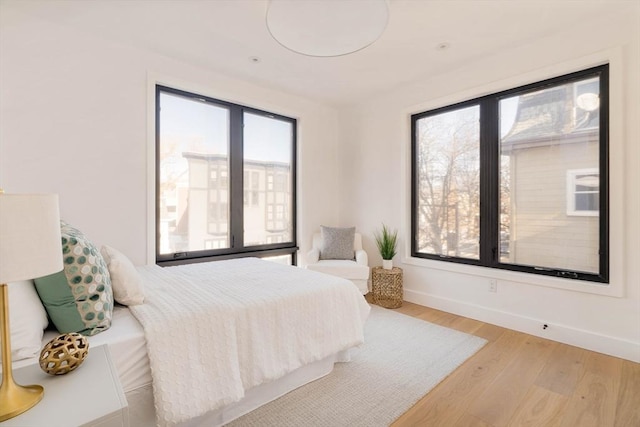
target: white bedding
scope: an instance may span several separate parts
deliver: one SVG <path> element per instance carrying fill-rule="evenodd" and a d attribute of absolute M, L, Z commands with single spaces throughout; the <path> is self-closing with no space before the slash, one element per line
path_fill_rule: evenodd
<path fill-rule="evenodd" d="M 352 282 L 314 272 L 250 258 L 163 268 L 152 266 L 138 267 L 145 280 L 145 304 L 129 308 L 144 327 L 153 380 L 155 404 L 159 424 L 174 425 L 241 399 L 247 389 L 278 378 L 300 367 L 362 343 L 364 322 L 371 309 Z"/>
<path fill-rule="evenodd" d="M 91 348 L 104 344 L 109 344 L 111 357 L 121 382 L 124 392 L 127 393 L 132 390 L 148 385 L 152 382 L 151 372 L 148 360 L 143 328 L 126 306 L 116 306 L 113 311 L 112 324 L 109 329 L 96 335 L 87 337 L 89 344 L 89 358 L 91 353 Z M 43 336 L 42 346 L 61 333 L 49 329 Z M 38 357 L 14 362 L 14 368 L 29 364 L 38 363 Z"/>

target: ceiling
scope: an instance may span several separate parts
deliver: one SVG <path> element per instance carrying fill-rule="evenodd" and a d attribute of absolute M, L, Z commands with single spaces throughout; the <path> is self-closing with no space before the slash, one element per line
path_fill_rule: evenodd
<path fill-rule="evenodd" d="M 541 37 L 599 18 L 606 22 L 606 15 L 628 7 L 630 13 L 638 13 L 637 0 L 492 0 L 476 1 L 388 0 L 390 16 L 386 30 L 378 40 L 368 47 L 352 54 L 338 57 L 311 57 L 298 54 L 283 47 L 270 36 L 265 21 L 268 0 L 1 0 L 2 8 L 11 8 L 20 12 L 65 25 L 114 41 L 126 43 L 221 73 L 337 106 L 360 102 L 401 85 L 443 73 L 504 49 L 512 49 Z"/>

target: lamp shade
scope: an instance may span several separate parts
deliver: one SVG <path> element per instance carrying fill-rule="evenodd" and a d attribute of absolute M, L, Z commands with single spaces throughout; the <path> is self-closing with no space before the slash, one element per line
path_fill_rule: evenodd
<path fill-rule="evenodd" d="M 0 283 L 5 283 L 36 278 L 63 270 L 58 194 L 0 194 Z"/>

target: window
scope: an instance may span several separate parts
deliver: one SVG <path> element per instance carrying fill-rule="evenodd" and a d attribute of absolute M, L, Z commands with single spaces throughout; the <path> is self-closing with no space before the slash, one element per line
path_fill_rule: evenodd
<path fill-rule="evenodd" d="M 417 195 L 420 202 L 417 206 L 417 231 L 416 236 L 418 245 L 423 251 L 440 256 L 452 256 L 479 259 L 479 231 L 478 222 L 480 202 L 479 195 L 479 116 L 480 110 L 478 105 L 471 104 L 449 109 L 426 116 L 416 121 L 415 125 L 421 148 L 417 153 L 415 166 L 418 172 L 416 186 Z"/>
<path fill-rule="evenodd" d="M 608 200 L 608 66 L 604 65 L 418 114 L 412 115 L 412 256 L 417 257 L 604 283 L 609 280 Z"/>
<path fill-rule="evenodd" d="M 173 264 L 244 256 L 275 257 L 289 257 L 291 263 L 295 264 L 296 240 L 295 196 L 296 120 L 270 113 L 162 86 L 156 86 L 156 156 L 157 168 L 156 261 L 160 264 Z M 267 216 L 274 222 L 274 200 L 277 200 L 278 227 L 276 231 L 267 221 Z M 278 176 L 278 189 L 274 189 L 273 176 Z M 272 201 L 268 203 L 266 195 L 270 192 Z"/>
<path fill-rule="evenodd" d="M 259 207 L 259 192 L 260 188 L 259 177 L 259 172 L 255 171 L 251 173 L 245 169 L 244 174 L 244 203 L 245 207 L 252 206 Z"/>
<path fill-rule="evenodd" d="M 599 193 L 600 179 L 598 169 L 583 169 L 581 170 L 571 170 L 567 171 L 567 215 L 572 216 L 599 216 Z"/>

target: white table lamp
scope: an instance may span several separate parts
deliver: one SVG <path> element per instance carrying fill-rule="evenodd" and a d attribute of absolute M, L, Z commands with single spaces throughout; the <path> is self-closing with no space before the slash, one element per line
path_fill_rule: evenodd
<path fill-rule="evenodd" d="M 16 416 L 30 409 L 42 399 L 44 391 L 42 386 L 36 385 L 22 386 L 15 383 L 12 370 L 9 319 L 9 307 L 7 283 L 37 278 L 63 270 L 59 211 L 57 194 L 3 194 L 0 189 L 0 338 L 2 342 L 2 383 L 0 387 L 0 422 Z"/>

